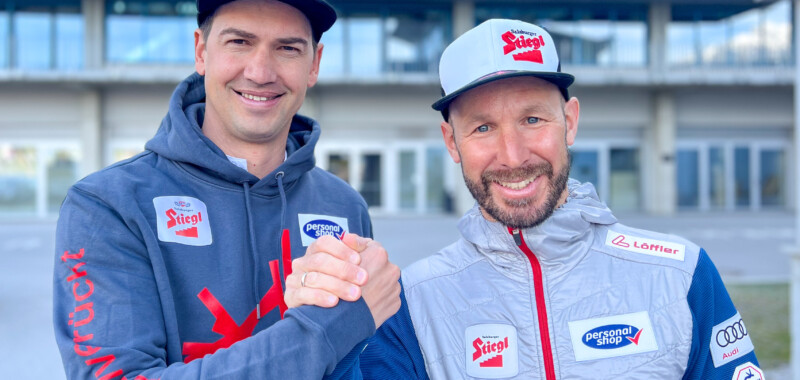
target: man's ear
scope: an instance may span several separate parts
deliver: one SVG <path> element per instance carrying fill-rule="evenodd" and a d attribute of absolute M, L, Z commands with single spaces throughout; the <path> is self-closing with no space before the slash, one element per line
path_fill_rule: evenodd
<path fill-rule="evenodd" d="M 205 62 L 206 46 L 206 42 L 203 35 L 203 31 L 199 28 L 197 28 L 194 33 L 194 47 L 195 53 L 194 57 L 195 63 L 195 69 L 199 75 L 205 75 Z"/>
<path fill-rule="evenodd" d="M 456 164 L 460 163 L 461 161 L 460 155 L 459 155 L 455 140 L 454 130 L 452 125 L 446 121 L 442 121 L 441 125 L 441 129 L 445 145 L 451 157 Z"/>
<path fill-rule="evenodd" d="M 573 145 L 575 138 L 577 134 L 579 118 L 580 107 L 578 99 L 575 97 L 571 97 L 565 104 L 564 109 L 566 129 L 566 141 L 568 146 Z"/>
<path fill-rule="evenodd" d="M 316 83 L 318 79 L 320 64 L 324 46 L 322 43 L 318 43 L 316 51 L 314 55 L 314 60 L 312 63 L 311 71 L 309 72 L 308 85 L 309 88 L 313 87 Z"/>

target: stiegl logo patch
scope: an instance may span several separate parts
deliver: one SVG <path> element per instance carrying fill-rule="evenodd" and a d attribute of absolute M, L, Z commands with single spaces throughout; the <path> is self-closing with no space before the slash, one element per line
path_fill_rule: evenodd
<path fill-rule="evenodd" d="M 158 236 L 160 241 L 195 246 L 203 246 L 212 244 L 212 236 L 205 203 L 196 198 L 185 196 L 163 196 L 152 199 L 155 207 Z"/>
<path fill-rule="evenodd" d="M 504 378 L 516 376 L 518 372 L 518 352 L 516 328 L 512 325 L 502 324 L 480 324 L 469 326 L 465 332 L 466 373 L 470 376 L 481 378 Z"/>

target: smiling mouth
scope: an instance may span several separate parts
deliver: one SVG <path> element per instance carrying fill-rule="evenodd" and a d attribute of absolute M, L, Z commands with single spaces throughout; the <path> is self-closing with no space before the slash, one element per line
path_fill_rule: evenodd
<path fill-rule="evenodd" d="M 254 101 L 264 102 L 276 99 L 282 96 L 283 96 L 283 94 L 279 94 L 271 97 L 266 97 L 254 95 L 242 92 L 237 91 L 233 91 L 235 92 L 239 95 L 247 99 Z"/>
<path fill-rule="evenodd" d="M 524 188 L 534 181 L 539 176 L 534 176 L 536 177 L 531 177 L 517 182 L 513 182 L 495 181 L 500 186 L 514 190 L 520 190 Z"/>

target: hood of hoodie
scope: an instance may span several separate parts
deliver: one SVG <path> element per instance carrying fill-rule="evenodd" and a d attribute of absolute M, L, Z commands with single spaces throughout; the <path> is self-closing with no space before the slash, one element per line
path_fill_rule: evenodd
<path fill-rule="evenodd" d="M 284 172 L 283 183 L 288 187 L 306 172 L 315 167 L 315 161 L 313 151 L 320 135 L 320 126 L 312 119 L 298 115 L 293 118 L 286 146 L 287 159 L 271 173 L 260 179 L 230 162 L 223 151 L 202 133 L 202 127 L 205 111 L 205 98 L 204 77 L 195 72 L 178 85 L 171 97 L 168 112 L 162 121 L 156 134 L 144 147 L 194 172 L 202 173 L 206 179 L 229 183 L 239 187 L 246 182 L 253 192 L 268 195 L 278 195 L 276 173 Z"/>

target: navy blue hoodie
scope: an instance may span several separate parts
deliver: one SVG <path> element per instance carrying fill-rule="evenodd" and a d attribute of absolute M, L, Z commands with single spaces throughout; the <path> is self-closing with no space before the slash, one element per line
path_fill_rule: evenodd
<path fill-rule="evenodd" d="M 178 86 L 171 99 L 168 114 L 143 153 L 86 177 L 70 189 L 58 219 L 54 280 L 54 321 L 56 338 L 68 378 L 136 379 L 175 378 L 312 379 L 328 374 L 349 351 L 357 352 L 376 328 L 365 301 L 343 302 L 331 309 L 304 306 L 287 311 L 283 299 L 283 280 L 291 271 L 291 258 L 302 257 L 308 244 L 321 235 L 342 236 L 345 231 L 371 237 L 371 227 L 366 204 L 357 192 L 328 172 L 315 167 L 313 151 L 321 130 L 313 120 L 299 116 L 294 117 L 286 146 L 287 160 L 262 180 L 235 165 L 200 130 L 205 110 L 203 78 L 195 73 Z"/>

